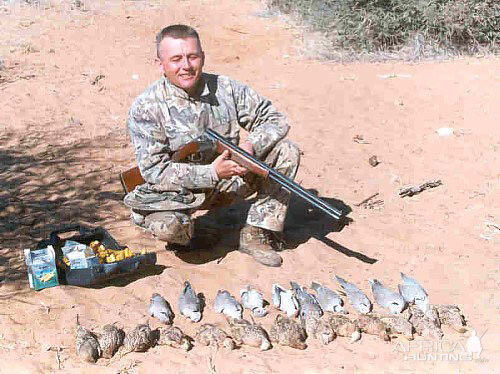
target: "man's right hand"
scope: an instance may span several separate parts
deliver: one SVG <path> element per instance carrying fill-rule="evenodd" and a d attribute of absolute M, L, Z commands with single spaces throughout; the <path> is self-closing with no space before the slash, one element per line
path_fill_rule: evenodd
<path fill-rule="evenodd" d="M 217 174 L 220 179 L 228 179 L 234 176 L 238 175 L 240 176 L 246 174 L 248 170 L 244 167 L 235 162 L 230 159 L 230 151 L 226 150 L 214 160 L 212 164 Z"/>

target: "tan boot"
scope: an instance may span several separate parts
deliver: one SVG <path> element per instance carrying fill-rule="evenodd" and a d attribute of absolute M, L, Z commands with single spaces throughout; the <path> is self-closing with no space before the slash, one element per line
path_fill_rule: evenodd
<path fill-rule="evenodd" d="M 264 229 L 246 224 L 240 231 L 240 242 L 239 251 L 250 255 L 258 262 L 266 266 L 277 267 L 281 266 L 282 262 L 282 258 L 271 245 L 270 231 Z"/>

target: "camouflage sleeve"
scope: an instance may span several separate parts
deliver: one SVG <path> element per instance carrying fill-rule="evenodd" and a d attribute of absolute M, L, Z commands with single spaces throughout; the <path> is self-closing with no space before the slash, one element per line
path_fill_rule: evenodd
<path fill-rule="evenodd" d="M 133 105 L 130 110 L 127 125 L 135 151 L 136 160 L 144 180 L 150 183 L 160 185 L 167 190 L 178 190 L 179 186 L 191 189 L 214 188 L 219 179 L 212 165 L 195 165 L 184 163 L 173 162 L 170 157 L 172 153 L 167 135 L 157 115 L 155 115 L 154 104 L 139 101 Z"/>
<path fill-rule="evenodd" d="M 236 103 L 238 121 L 240 125 L 250 133 L 247 138 L 253 145 L 255 156 L 261 157 L 272 149 L 276 143 L 287 135 L 289 128 L 288 122 L 285 116 L 281 113 L 272 105 L 271 101 L 258 95 L 254 90 L 247 86 L 233 81 L 232 85 L 233 93 Z"/>

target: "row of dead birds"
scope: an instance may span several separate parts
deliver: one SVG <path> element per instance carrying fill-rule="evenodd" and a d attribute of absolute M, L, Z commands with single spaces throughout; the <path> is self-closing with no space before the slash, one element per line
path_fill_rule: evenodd
<path fill-rule="evenodd" d="M 356 319 L 347 318 L 343 300 L 338 293 L 323 285 L 313 282 L 310 287 L 315 293 L 295 282 L 290 282 L 291 290 L 276 284 L 272 285 L 272 302 L 274 307 L 287 315 L 277 315 L 268 334 L 260 324 L 255 323 L 254 318 L 267 316 L 266 303 L 261 292 L 254 288 L 248 287 L 240 291 L 240 302 L 226 290 L 219 290 L 212 306 L 216 312 L 225 314 L 231 330 L 231 335 L 214 324 L 203 324 L 198 330 L 194 338 L 202 345 L 233 349 L 238 345 L 247 345 L 266 350 L 272 347 L 271 342 L 300 349 L 306 349 L 305 341 L 309 337 L 319 339 L 324 345 L 328 344 L 338 336 L 350 337 L 352 342 L 359 340 L 362 333 L 376 335 L 388 342 L 391 334 L 397 334 L 411 340 L 414 333 L 436 339 L 443 338 L 442 324 L 449 325 L 458 332 L 465 332 L 466 320 L 456 305 L 430 305 L 428 294 L 418 281 L 401 273 L 403 283 L 398 286 L 398 292 L 394 292 L 375 279 L 369 280 L 375 302 L 391 313 L 385 314 L 372 313 L 373 304 L 360 288 L 336 275 L 336 279 L 342 289 L 338 290 L 359 314 Z M 161 295 L 153 293 L 147 313 L 166 325 L 153 330 L 146 324 L 140 324 L 126 334 L 114 325 L 105 325 L 100 333 L 95 333 L 80 325 L 77 318 L 77 352 L 83 361 L 94 362 L 100 357 L 111 358 L 118 352 L 120 357 L 130 352 L 143 352 L 156 345 L 166 345 L 187 350 L 191 348 L 193 339 L 184 334 L 178 327 L 172 326 L 174 315 L 169 303 Z M 193 322 L 201 321 L 205 302 L 203 295 L 196 293 L 190 283 L 186 280 L 178 300 L 179 312 Z M 243 319 L 243 309 L 248 309 L 252 312 L 251 321 Z"/>

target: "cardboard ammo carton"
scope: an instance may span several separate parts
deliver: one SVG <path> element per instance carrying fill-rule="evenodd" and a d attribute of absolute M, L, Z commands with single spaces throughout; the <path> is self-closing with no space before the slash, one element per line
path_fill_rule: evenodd
<path fill-rule="evenodd" d="M 58 276 L 55 259 L 55 253 L 54 249 L 50 244 L 47 247 L 34 250 L 26 249 L 24 250 L 25 260 L 28 270 L 28 276 L 30 287 L 36 290 L 39 290 L 59 285 Z"/>

